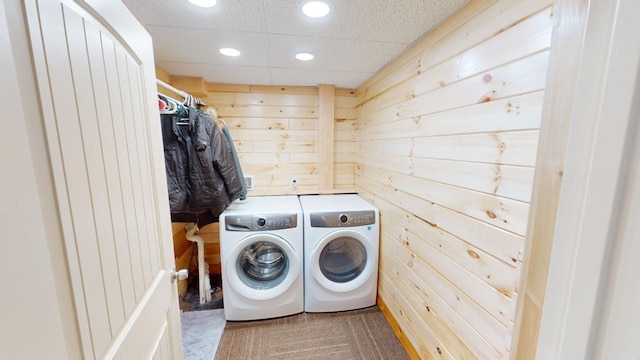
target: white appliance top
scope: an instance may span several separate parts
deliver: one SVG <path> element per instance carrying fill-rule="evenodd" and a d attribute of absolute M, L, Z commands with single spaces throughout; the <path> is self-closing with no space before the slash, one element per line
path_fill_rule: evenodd
<path fill-rule="evenodd" d="M 224 212 L 223 215 L 237 214 L 259 214 L 264 215 L 269 214 L 300 213 L 302 210 L 297 196 L 257 196 L 255 197 L 247 197 L 247 199 L 242 201 L 236 200 L 230 204 Z"/>
<path fill-rule="evenodd" d="M 300 196 L 300 202 L 305 213 L 315 212 L 338 211 L 350 211 L 373 210 L 377 210 L 374 206 L 355 194 L 342 194 L 338 195 L 322 195 Z"/>

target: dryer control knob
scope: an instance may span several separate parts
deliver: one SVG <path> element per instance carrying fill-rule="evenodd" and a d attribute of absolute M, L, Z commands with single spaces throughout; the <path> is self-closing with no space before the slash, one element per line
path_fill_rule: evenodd
<path fill-rule="evenodd" d="M 257 225 L 260 227 L 264 227 L 267 223 L 267 220 L 264 218 L 259 218 L 257 221 Z"/>
<path fill-rule="evenodd" d="M 348 216 L 346 214 L 342 214 L 339 216 L 339 220 L 342 224 L 346 224 L 348 221 Z"/>

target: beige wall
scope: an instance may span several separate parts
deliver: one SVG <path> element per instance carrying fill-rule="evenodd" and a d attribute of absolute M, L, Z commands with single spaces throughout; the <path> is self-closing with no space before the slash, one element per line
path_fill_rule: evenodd
<path fill-rule="evenodd" d="M 509 357 L 524 238 L 526 232 L 551 33 L 551 1 L 525 0 L 487 1 L 480 0 L 471 2 L 357 90 L 357 122 L 356 187 L 359 194 L 381 208 L 381 240 L 379 294 L 413 346 L 423 358 L 466 358 L 496 359 Z"/>

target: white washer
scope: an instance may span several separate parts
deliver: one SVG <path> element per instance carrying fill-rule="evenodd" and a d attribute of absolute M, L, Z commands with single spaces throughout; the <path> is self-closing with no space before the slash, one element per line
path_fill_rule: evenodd
<path fill-rule="evenodd" d="M 318 196 L 301 196 L 300 200 L 304 215 L 305 257 L 305 312 L 331 312 L 357 309 L 376 305 L 379 239 L 379 210 L 356 195 L 320 195 Z"/>
<path fill-rule="evenodd" d="M 243 201 L 234 201 L 220 216 L 220 245 L 225 318 L 232 321 L 251 320 L 279 317 L 303 312 L 303 231 L 301 207 L 297 196 L 266 196 L 264 197 L 249 197 Z"/>

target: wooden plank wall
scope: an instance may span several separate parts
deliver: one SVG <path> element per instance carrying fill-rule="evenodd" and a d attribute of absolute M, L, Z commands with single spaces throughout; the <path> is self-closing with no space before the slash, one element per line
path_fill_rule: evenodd
<path fill-rule="evenodd" d="M 292 87 L 214 84 L 209 83 L 209 95 L 204 100 L 213 106 L 228 126 L 236 147 L 245 175 L 254 175 L 254 189 L 249 195 L 313 194 L 312 193 L 354 190 L 355 123 L 355 91 L 348 89 L 335 89 L 334 128 L 335 147 L 333 173 L 333 188 L 327 189 L 320 187 L 320 179 L 324 174 L 319 171 L 319 95 L 318 88 L 310 87 Z M 291 187 L 294 179 L 298 182 L 296 188 Z"/>
<path fill-rule="evenodd" d="M 509 358 L 515 308 L 528 215 L 551 36 L 552 0 L 472 0 L 467 6 L 436 28 L 357 90 L 356 177 L 355 182 L 358 193 L 381 209 L 381 233 L 379 296 L 398 323 L 402 334 L 424 359 L 492 359 Z"/>

